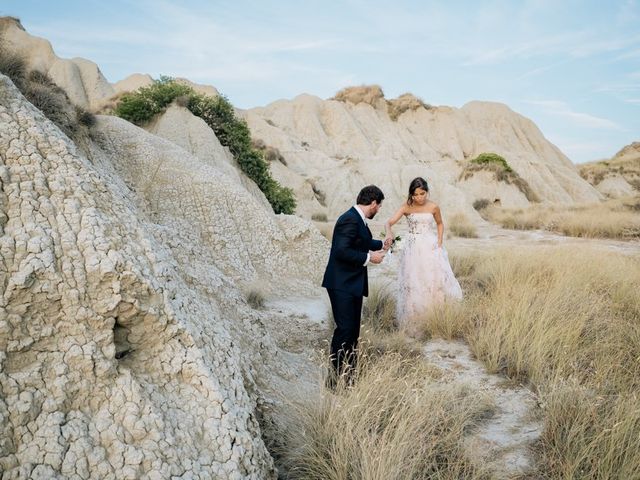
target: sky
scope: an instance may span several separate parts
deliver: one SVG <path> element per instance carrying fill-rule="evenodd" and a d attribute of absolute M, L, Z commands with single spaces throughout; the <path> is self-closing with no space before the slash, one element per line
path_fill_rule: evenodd
<path fill-rule="evenodd" d="M 28 33 L 49 39 L 57 55 L 64 58 L 83 57 L 96 62 L 110 83 L 118 81 L 133 73 L 185 77 L 195 82 L 213 85 L 238 108 L 260 107 L 279 99 L 291 99 L 303 92 L 328 99 L 345 86 L 379 84 L 389 99 L 409 91 L 429 104 L 459 107 L 472 100 L 501 102 L 534 121 L 542 133 L 576 163 L 609 158 L 632 141 L 640 141 L 640 0 L 407 1 L 355 0 L 258 1 L 74 0 L 63 1 L 0 0 L 0 15 L 18 16 Z"/>

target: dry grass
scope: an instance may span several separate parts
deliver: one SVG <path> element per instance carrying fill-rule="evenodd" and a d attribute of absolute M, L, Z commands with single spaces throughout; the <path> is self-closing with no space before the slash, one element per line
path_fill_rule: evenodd
<path fill-rule="evenodd" d="M 540 445 L 541 473 L 550 478 L 640 478 L 640 294 L 640 261 L 618 254 L 585 249 L 541 248 L 521 252 L 505 251 L 489 254 L 469 255 L 452 263 L 467 293 L 464 302 L 454 307 L 447 306 L 424 320 L 425 335 L 460 336 L 466 338 L 475 354 L 494 372 L 503 372 L 515 379 L 530 381 L 539 392 L 546 427 Z"/>
<path fill-rule="evenodd" d="M 599 204 L 579 205 L 566 208 L 562 208 L 555 206 L 537 206 L 526 209 L 503 209 L 491 206 L 480 211 L 483 217 L 506 228 L 519 230 L 542 229 L 569 236 L 593 238 L 612 238 L 627 239 L 640 237 L 640 213 L 638 209 L 640 197 L 611 200 Z"/>
<path fill-rule="evenodd" d="M 502 372 L 519 381 L 528 381 L 538 394 L 545 425 L 541 440 L 537 443 L 538 468 L 530 478 L 612 479 L 640 478 L 640 295 L 640 259 L 600 250 L 553 247 L 540 247 L 522 251 L 504 250 L 452 256 L 452 266 L 465 291 L 464 301 L 442 306 L 423 319 L 422 337 L 465 338 L 478 358 L 493 372 Z M 365 306 L 358 379 L 354 387 L 339 385 L 335 395 L 320 388 L 314 395 L 286 399 L 288 409 L 284 426 L 278 432 L 279 443 L 274 451 L 283 478 L 338 479 L 488 478 L 489 474 L 474 469 L 465 458 L 460 447 L 465 432 L 492 409 L 484 397 L 440 382 L 441 371 L 421 360 L 420 344 L 403 336 L 394 327 L 395 303 L 388 285 L 374 285 Z"/>
<path fill-rule="evenodd" d="M 46 117 L 54 123 L 68 136 L 81 147 L 86 140 L 92 127 L 95 123 L 95 115 L 77 106 L 73 105 L 65 91 L 54 83 L 52 79 L 45 73 L 37 70 L 28 70 L 25 57 L 11 50 L 0 37 L 0 72 L 8 76 L 29 102 L 42 112 Z M 10 17 L 6 17 L 8 22 L 14 20 Z"/>
<path fill-rule="evenodd" d="M 261 286 L 257 285 L 251 285 L 245 289 L 245 298 L 248 304 L 254 309 L 260 310 L 264 308 L 266 299 L 265 295 L 264 290 Z"/>
<path fill-rule="evenodd" d="M 375 107 L 379 101 L 384 99 L 384 94 L 380 86 L 376 85 L 361 85 L 363 86 L 348 87 L 341 90 L 333 97 L 333 100 L 355 104 L 366 103 Z"/>
<path fill-rule="evenodd" d="M 253 148 L 262 152 L 264 159 L 269 162 L 278 161 L 286 166 L 287 162 L 285 158 L 277 148 L 268 145 L 261 139 L 252 139 L 251 144 Z"/>
<path fill-rule="evenodd" d="M 366 356 L 379 356 L 390 353 L 394 353 L 406 359 L 416 359 L 422 357 L 422 344 L 399 331 L 396 324 L 396 300 L 390 284 L 375 283 L 370 286 L 369 295 L 363 304 L 361 338 L 360 348 Z"/>
<path fill-rule="evenodd" d="M 435 368 L 420 362 L 406 360 L 394 353 L 377 358 L 362 355 L 359 363 L 358 380 L 353 388 L 339 385 L 335 395 L 327 392 L 312 397 L 288 399 L 290 412 L 283 432 L 280 450 L 274 452 L 283 478 L 328 480 L 359 479 L 476 479 L 489 477 L 470 464 L 463 455 L 461 441 L 464 433 L 492 409 L 486 397 L 463 388 L 438 383 L 439 372 Z"/>
<path fill-rule="evenodd" d="M 421 99 L 410 93 L 406 93 L 401 95 L 396 99 L 387 100 L 387 108 L 390 118 L 395 121 L 404 113 L 408 111 L 414 111 L 422 108 L 427 110 L 433 108 L 433 107 L 427 104 Z"/>
<path fill-rule="evenodd" d="M 450 232 L 454 235 L 458 237 L 473 238 L 477 238 L 478 236 L 476 227 L 475 227 L 464 213 L 455 213 L 450 219 L 448 223 L 448 228 Z"/>

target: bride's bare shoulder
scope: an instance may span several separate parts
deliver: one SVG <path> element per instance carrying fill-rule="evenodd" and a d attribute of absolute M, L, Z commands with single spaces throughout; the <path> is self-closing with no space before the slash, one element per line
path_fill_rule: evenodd
<path fill-rule="evenodd" d="M 431 213 L 434 213 L 440 210 L 440 208 L 437 203 L 436 203 L 432 201 L 430 199 L 426 205 Z"/>

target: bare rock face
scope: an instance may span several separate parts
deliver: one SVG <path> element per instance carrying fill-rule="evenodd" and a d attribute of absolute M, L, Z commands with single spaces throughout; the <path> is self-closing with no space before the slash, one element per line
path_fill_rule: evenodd
<path fill-rule="evenodd" d="M 263 443 L 255 407 L 296 369 L 271 341 L 265 316 L 247 305 L 240 287 L 249 281 L 279 282 L 279 287 L 305 293 L 312 289 L 327 247 L 326 242 L 308 222 L 288 216 L 281 220 L 265 210 L 259 201 L 215 166 L 201 161 L 176 145 L 116 118 L 100 117 L 95 134 L 98 142 L 85 159 L 59 130 L 24 99 L 7 78 L 0 75 L 0 281 L 3 293 L 0 310 L 0 468 L 6 478 L 255 478 L 275 478 L 273 463 Z M 294 244 L 307 252 L 304 263 L 288 253 Z"/>
<path fill-rule="evenodd" d="M 146 74 L 135 73 L 113 84 L 114 91 L 118 94 L 125 92 L 131 92 L 143 87 L 151 85 L 153 83 L 153 79 L 150 75 Z"/>
<path fill-rule="evenodd" d="M 277 101 L 265 107 L 252 109 L 243 113 L 251 129 L 253 136 L 278 149 L 288 162 L 286 167 L 272 165 L 272 172 L 278 181 L 293 188 L 299 203 L 298 213 L 306 217 L 321 212 L 333 218 L 352 204 L 359 189 L 366 184 L 377 184 L 385 191 L 388 214 L 406 198 L 408 185 L 414 176 L 424 176 L 430 183 L 432 197 L 444 207 L 445 214 L 461 212 L 480 221 L 472 207 L 474 200 L 499 196 L 503 206 L 524 206 L 530 203 L 517 186 L 489 178 L 462 178 L 460 174 L 467 163 L 481 153 L 493 152 L 503 156 L 543 202 L 583 202 L 600 200 L 600 194 L 577 174 L 576 168 L 557 148 L 547 141 L 532 122 L 500 104 L 484 102 L 472 102 L 459 109 L 447 107 L 433 107 L 410 95 L 387 101 L 378 86 L 349 88 L 339 92 L 334 99 L 325 101 L 309 95 L 301 95 L 290 101 Z"/>
<path fill-rule="evenodd" d="M 162 114 L 157 116 L 150 124 L 145 127 L 147 131 L 166 139 L 188 151 L 204 163 L 213 166 L 223 172 L 231 179 L 243 185 L 262 205 L 266 212 L 270 211 L 271 207 L 267 199 L 254 182 L 240 171 L 233 156 L 229 150 L 221 145 L 211 128 L 201 119 L 195 116 L 186 108 L 173 104 Z"/>
<path fill-rule="evenodd" d="M 46 40 L 28 34 L 22 27 L 18 21 L 5 17 L 0 25 L 0 34 L 7 49 L 23 56 L 27 62 L 28 68 L 48 74 L 55 83 L 64 90 L 74 104 L 84 108 L 91 109 L 98 107 L 107 98 L 112 96 L 115 92 L 113 88 L 102 74 L 96 64 L 82 58 L 62 59 L 56 56 L 50 43 Z"/>

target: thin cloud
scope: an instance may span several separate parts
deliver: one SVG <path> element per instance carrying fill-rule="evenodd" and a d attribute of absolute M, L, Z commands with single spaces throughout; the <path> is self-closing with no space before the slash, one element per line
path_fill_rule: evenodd
<path fill-rule="evenodd" d="M 620 125 L 608 119 L 595 116 L 590 114 L 573 111 L 564 101 L 550 100 L 543 100 L 539 101 L 526 101 L 525 103 L 540 107 L 548 114 L 564 118 L 575 125 L 588 128 L 617 130 L 621 131 L 625 130 Z"/>
<path fill-rule="evenodd" d="M 461 65 L 466 66 L 477 66 L 501 63 L 514 59 L 528 59 L 538 57 L 563 55 L 573 58 L 584 58 L 599 54 L 619 51 L 637 47 L 640 40 L 640 34 L 632 37 L 621 37 L 604 40 L 594 38 L 592 32 L 576 31 L 548 37 L 531 41 L 525 41 L 491 50 L 484 50 L 471 53 L 469 59 Z M 630 54 L 632 52 L 623 52 L 620 57 Z"/>

